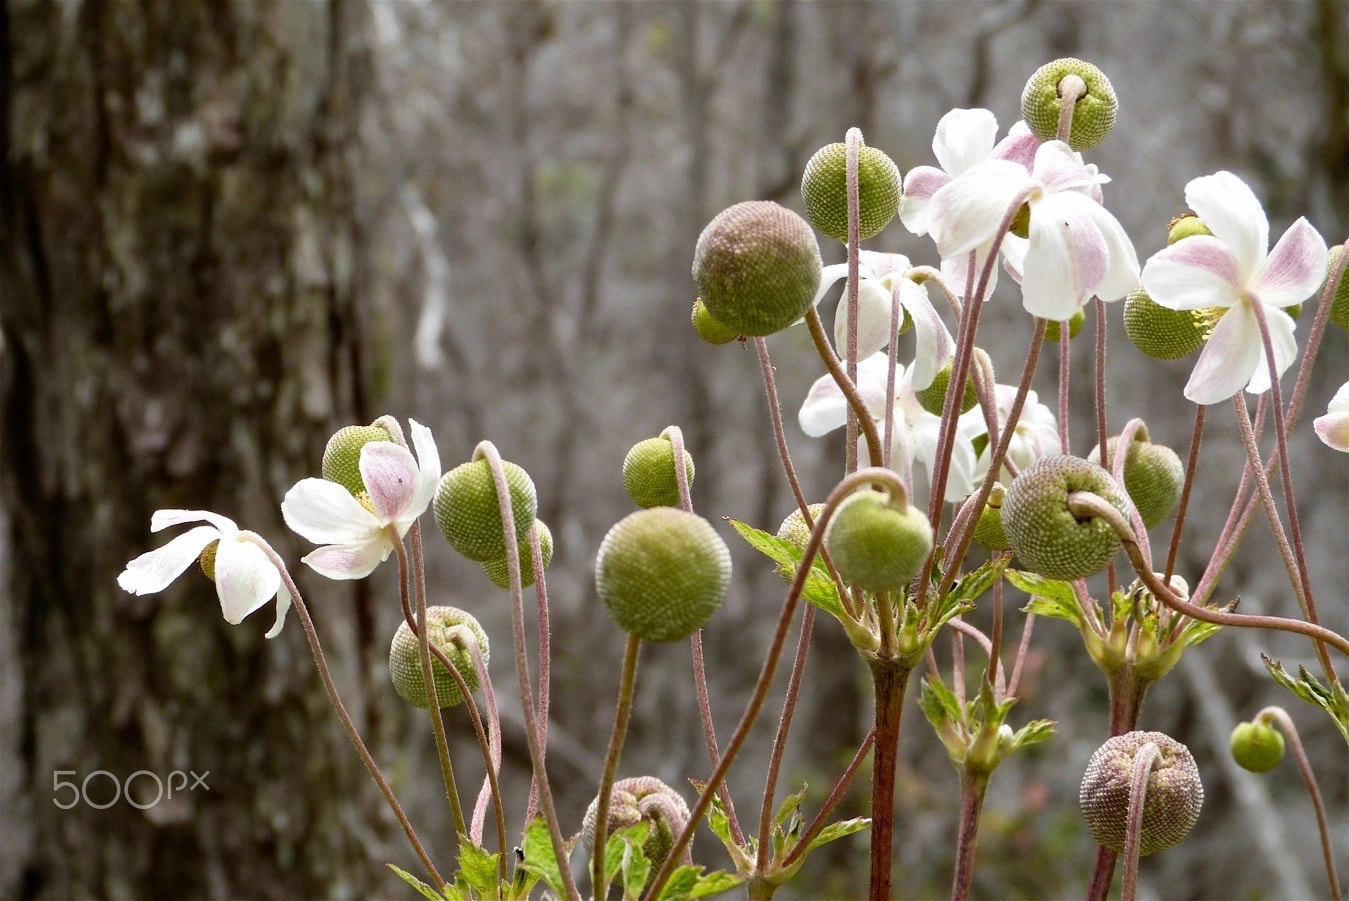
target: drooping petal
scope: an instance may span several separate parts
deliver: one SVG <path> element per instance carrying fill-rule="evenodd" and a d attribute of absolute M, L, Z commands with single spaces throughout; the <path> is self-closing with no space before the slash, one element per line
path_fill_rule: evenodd
<path fill-rule="evenodd" d="M 931 197 L 942 187 L 949 183 L 950 177 L 944 172 L 931 166 L 919 166 L 907 173 L 904 179 L 898 214 L 903 225 L 913 234 L 922 235 L 928 233 L 929 223 L 928 210 Z"/>
<path fill-rule="evenodd" d="M 1236 394 L 1249 382 L 1259 363 L 1262 352 L 1258 324 L 1252 311 L 1243 303 L 1232 307 L 1222 316 L 1201 353 L 1184 392 L 1185 397 L 1196 404 L 1205 405 L 1224 401 Z"/>
<path fill-rule="evenodd" d="M 1068 320 L 1077 312 L 1104 276 L 1108 263 L 1108 253 L 1105 241 L 1082 205 L 1095 203 L 1081 194 L 1061 193 L 1046 197 L 1033 207 L 1029 227 L 1029 243 L 1025 257 L 1022 283 L 1023 305 L 1032 315 L 1056 321 Z"/>
<path fill-rule="evenodd" d="M 1035 155 L 1042 142 L 1029 129 L 1025 122 L 1018 120 L 1009 130 L 1006 136 L 993 147 L 989 158 L 1006 160 L 1019 164 L 1029 172 L 1033 168 Z"/>
<path fill-rule="evenodd" d="M 1081 207 L 1095 225 L 1105 243 L 1108 262 L 1105 272 L 1093 292 L 1104 301 L 1113 301 L 1124 297 L 1139 284 L 1139 263 L 1133 244 L 1123 227 L 1111 213 L 1097 203 Z"/>
<path fill-rule="evenodd" d="M 953 109 L 942 116 L 937 126 L 932 145 L 934 155 L 946 173 L 953 177 L 961 175 L 971 167 L 988 159 L 993 147 L 997 131 L 996 117 L 987 109 Z"/>
<path fill-rule="evenodd" d="M 161 591 L 186 570 L 210 543 L 223 537 L 221 531 L 214 526 L 202 525 L 176 537 L 164 546 L 142 554 L 128 563 L 125 570 L 118 576 L 118 584 L 123 590 L 138 595 L 144 595 Z M 181 511 L 159 511 L 167 513 L 185 512 Z"/>
<path fill-rule="evenodd" d="M 933 195 L 929 208 L 929 230 L 943 258 L 964 253 L 992 239 L 1014 199 L 1029 183 L 1029 176 L 1025 169 L 1015 163 L 999 160 L 989 160 L 972 168 L 940 189 Z"/>
<path fill-rule="evenodd" d="M 1278 375 L 1282 376 L 1296 358 L 1297 346 L 1294 335 L 1295 323 L 1289 315 L 1276 308 L 1264 308 Z M 1268 391 L 1271 386 L 1268 362 L 1263 350 L 1263 343 L 1257 335 L 1257 342 L 1260 347 L 1259 361 L 1246 388 L 1248 392 L 1258 395 Z"/>
<path fill-rule="evenodd" d="M 1239 302 L 1242 288 L 1238 266 L 1230 250 L 1216 238 L 1208 236 L 1194 236 L 1179 241 L 1153 255 L 1143 267 L 1141 278 L 1144 288 L 1157 304 L 1175 310 L 1192 310 L 1213 307 L 1230 307 Z"/>
<path fill-rule="evenodd" d="M 343 486 L 324 479 L 308 478 L 300 481 L 287 492 L 282 504 L 283 517 L 288 526 L 299 535 L 316 544 L 344 544 L 365 541 L 382 527 L 379 520 L 368 510 Z"/>
<path fill-rule="evenodd" d="M 409 420 L 413 446 L 416 451 L 419 474 L 418 490 L 408 510 L 399 518 L 400 523 L 410 515 L 413 519 L 420 516 L 433 499 L 441 474 L 441 463 L 435 441 L 430 429 L 415 420 Z"/>
<path fill-rule="evenodd" d="M 360 579 L 370 574 L 392 552 L 393 546 L 387 537 L 382 540 L 372 540 L 357 544 L 322 546 L 301 560 L 321 575 L 334 580 Z"/>
<path fill-rule="evenodd" d="M 1337 392 L 1328 405 L 1327 413 L 1313 421 L 1313 427 L 1318 437 L 1329 447 L 1340 452 L 1349 452 L 1349 382 L 1345 382 Z"/>
<path fill-rule="evenodd" d="M 1221 171 L 1194 179 L 1186 187 L 1185 194 L 1187 203 L 1209 229 L 1215 238 L 1229 248 L 1237 267 L 1239 284 L 1246 285 L 1256 268 L 1265 257 L 1268 247 L 1268 222 L 1262 205 L 1248 185 L 1230 171 Z M 1189 238 L 1174 246 L 1187 243 Z"/>
<path fill-rule="evenodd" d="M 891 289 L 878 279 L 871 277 L 859 278 L 858 302 L 857 357 L 864 360 L 889 344 L 891 312 L 893 304 Z M 841 359 L 846 353 L 848 324 L 846 291 L 839 304 L 835 319 L 835 346 Z"/>
<path fill-rule="evenodd" d="M 1067 144 L 1060 141 L 1051 141 L 1040 145 L 1036 152 L 1032 177 L 1043 185 L 1046 190 L 1053 193 L 1080 188 L 1087 188 L 1101 182 L 1103 176 L 1084 165 Z"/>
<path fill-rule="evenodd" d="M 283 582 L 278 589 L 277 598 L 276 616 L 273 627 L 263 636 L 268 639 L 274 638 L 279 635 L 284 625 L 287 613 L 292 605 L 292 599 L 290 593 Z"/>
<path fill-rule="evenodd" d="M 1324 239 L 1303 216 L 1288 228 L 1253 277 L 1251 289 L 1267 305 L 1282 308 L 1301 303 L 1317 290 L 1324 282 L 1328 265 L 1328 253 Z"/>
<path fill-rule="evenodd" d="M 195 510 L 161 509 L 153 512 L 151 522 L 151 532 L 157 532 L 171 526 L 185 523 L 206 522 L 215 527 L 224 535 L 230 535 L 238 531 L 237 525 L 228 518 L 209 511 Z"/>
<path fill-rule="evenodd" d="M 375 441 L 361 447 L 359 468 L 377 517 L 385 524 L 392 522 L 410 505 L 419 488 L 419 475 L 416 462 L 408 450 L 391 442 Z"/>
<path fill-rule="evenodd" d="M 812 301 L 813 306 L 817 306 L 835 283 L 847 277 L 848 267 L 847 262 L 823 267 L 819 286 Z"/>
<path fill-rule="evenodd" d="M 847 404 L 841 391 L 831 375 L 826 374 L 815 381 L 809 390 L 798 414 L 798 422 L 803 432 L 810 437 L 820 437 L 835 429 L 842 427 L 846 421 Z"/>
<path fill-rule="evenodd" d="M 261 548 L 246 538 L 238 537 L 222 540 L 217 550 L 215 562 L 215 580 L 223 616 L 231 624 L 239 624 L 247 616 L 264 605 L 277 595 L 281 582 L 280 574 Z"/>
<path fill-rule="evenodd" d="M 908 279 L 901 279 L 899 286 L 899 300 L 913 321 L 916 340 L 916 354 L 910 374 L 913 389 L 921 390 L 930 386 L 936 374 L 952 355 L 954 340 L 929 299 L 925 286 L 917 284 Z"/>

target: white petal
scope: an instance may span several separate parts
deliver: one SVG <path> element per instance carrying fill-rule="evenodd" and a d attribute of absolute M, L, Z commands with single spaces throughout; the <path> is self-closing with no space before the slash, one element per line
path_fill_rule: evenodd
<path fill-rule="evenodd" d="M 259 547 L 247 538 L 221 540 L 215 559 L 215 581 L 224 619 L 231 624 L 239 624 L 248 615 L 263 606 L 277 594 L 281 581 L 279 572 Z"/>
<path fill-rule="evenodd" d="M 375 515 L 361 505 L 347 489 L 336 483 L 324 479 L 308 478 L 300 481 L 287 492 L 282 504 L 283 517 L 288 526 L 299 535 L 316 544 L 338 544 L 357 543 L 367 540 L 382 527 Z"/>
<path fill-rule="evenodd" d="M 1094 203 L 1081 194 L 1060 194 L 1048 197 L 1033 207 L 1030 219 L 1029 239 L 1022 282 L 1023 305 L 1032 315 L 1056 321 L 1067 320 L 1075 314 L 1102 279 L 1107 268 L 1107 249 L 1104 239 L 1081 205 Z"/>
<path fill-rule="evenodd" d="M 362 445 L 360 453 L 359 468 L 377 517 L 384 524 L 394 521 L 409 507 L 419 488 L 419 475 L 414 458 L 408 450 L 390 442 L 375 441 Z"/>
<path fill-rule="evenodd" d="M 891 289 L 877 279 L 865 277 L 859 281 L 858 310 L 857 359 L 864 359 L 881 350 L 889 344 L 891 311 L 893 306 Z M 840 300 L 835 320 L 835 345 L 841 359 L 846 356 L 848 321 L 848 307 L 846 293 Z"/>
<path fill-rule="evenodd" d="M 933 194 L 929 209 L 929 230 L 943 258 L 962 254 L 992 239 L 1016 195 L 1029 184 L 1029 175 L 1022 167 L 1008 161 L 991 160 L 974 167 Z"/>
<path fill-rule="evenodd" d="M 826 374 L 815 381 L 809 390 L 798 414 L 798 422 L 803 432 L 810 437 L 819 437 L 845 425 L 847 405 L 843 395 L 831 375 Z"/>
<path fill-rule="evenodd" d="M 1282 308 L 1301 303 L 1320 288 L 1325 279 L 1328 266 L 1328 253 L 1324 239 L 1303 217 L 1294 222 L 1281 237 L 1254 277 L 1252 289 L 1264 304 Z"/>
<path fill-rule="evenodd" d="M 1248 185 L 1229 171 L 1220 171 L 1215 174 L 1194 179 L 1187 185 L 1185 193 L 1187 203 L 1217 239 L 1230 249 L 1238 268 L 1240 284 L 1248 284 L 1250 277 L 1265 257 L 1268 246 L 1268 222 L 1262 206 Z"/>
<path fill-rule="evenodd" d="M 232 520 L 209 511 L 199 510 L 188 510 L 164 509 L 155 511 L 152 515 L 151 524 L 151 532 L 157 532 L 170 526 L 187 523 L 200 522 L 206 522 L 215 527 L 224 535 L 231 535 L 239 530 Z"/>
<path fill-rule="evenodd" d="M 1222 316 L 1201 353 L 1184 392 L 1186 398 L 1197 404 L 1206 405 L 1224 401 L 1238 393 L 1251 378 L 1259 363 L 1262 353 L 1260 334 L 1253 312 L 1243 303 L 1232 307 Z"/>
<path fill-rule="evenodd" d="M 1065 142 L 1051 141 L 1040 145 L 1036 152 L 1032 177 L 1043 185 L 1047 191 L 1054 193 L 1081 188 L 1087 188 L 1100 183 L 1102 176 L 1091 168 L 1083 165 L 1079 158 Z"/>
<path fill-rule="evenodd" d="M 392 552 L 392 546 L 387 539 L 380 541 L 369 541 L 361 544 L 345 545 L 330 545 L 318 548 L 301 560 L 321 575 L 334 580 L 359 579 L 368 575 Z"/>
<path fill-rule="evenodd" d="M 1237 263 L 1226 245 L 1211 236 L 1195 236 L 1183 239 L 1152 256 L 1143 267 L 1141 278 L 1145 290 L 1157 304 L 1175 310 L 1190 310 L 1214 307 L 1230 307 L 1238 302 L 1242 291 Z"/>
<path fill-rule="evenodd" d="M 1265 312 L 1276 363 L 1278 375 L 1282 376 L 1291 365 L 1297 355 L 1297 345 L 1294 335 L 1295 323 L 1289 315 L 1276 308 L 1266 308 Z M 1261 344 L 1261 352 L 1259 361 L 1246 390 L 1254 394 L 1262 394 L 1270 389 L 1269 366 Z"/>
<path fill-rule="evenodd" d="M 1317 435 L 1328 447 L 1343 452 L 1349 452 L 1349 382 L 1345 382 L 1336 393 L 1328 405 L 1327 414 L 1313 420 L 1313 427 Z"/>
<path fill-rule="evenodd" d="M 919 166 L 907 173 L 904 179 L 903 188 L 898 211 L 902 224 L 913 234 L 922 235 L 927 233 L 929 226 L 928 208 L 932 195 L 950 181 L 949 175 L 931 166 Z"/>
<path fill-rule="evenodd" d="M 1349 413 L 1349 382 L 1346 383 L 1340 387 L 1328 405 L 1328 413 Z"/>
<path fill-rule="evenodd" d="M 1082 207 L 1096 226 L 1105 242 L 1108 261 L 1106 270 L 1094 293 L 1104 301 L 1113 301 L 1124 297 L 1139 284 L 1139 263 L 1133 244 L 1122 226 L 1110 212 L 1098 204 Z"/>
<path fill-rule="evenodd" d="M 172 540 L 164 546 L 140 555 L 128 563 L 125 570 L 118 576 L 118 585 L 126 591 L 138 595 L 160 592 L 185 571 L 199 556 L 206 546 L 221 538 L 221 532 L 216 527 L 203 525 L 196 527 Z"/>
<path fill-rule="evenodd" d="M 916 340 L 916 355 L 910 375 L 912 386 L 918 391 L 930 386 L 936 374 L 951 356 L 954 340 L 929 299 L 925 286 L 903 279 L 900 283 L 900 301 L 913 321 Z"/>
<path fill-rule="evenodd" d="M 292 604 L 292 599 L 290 593 L 283 582 L 279 587 L 277 597 L 276 617 L 272 628 L 265 634 L 265 638 L 270 639 L 279 635 L 284 625 L 286 615 Z"/>
<path fill-rule="evenodd" d="M 817 306 L 836 282 L 847 278 L 848 266 L 847 262 L 823 267 L 819 286 L 812 301 L 813 306 Z"/>
<path fill-rule="evenodd" d="M 409 420 L 413 446 L 416 452 L 420 486 L 411 506 L 416 509 L 416 515 L 420 515 L 431 502 L 441 475 L 441 463 L 435 441 L 430 429 L 414 420 Z"/>
<path fill-rule="evenodd" d="M 988 159 L 994 145 L 997 129 L 996 117 L 987 109 L 953 109 L 944 115 L 938 123 L 932 145 L 934 154 L 946 173 L 952 176 L 958 176 L 973 166 Z"/>

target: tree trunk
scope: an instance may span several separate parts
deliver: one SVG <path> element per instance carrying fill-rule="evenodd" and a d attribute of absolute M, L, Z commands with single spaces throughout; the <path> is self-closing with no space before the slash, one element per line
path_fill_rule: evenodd
<path fill-rule="evenodd" d="M 292 561 L 300 549 L 282 526 L 278 502 L 291 483 L 315 472 L 325 439 L 336 426 L 369 418 L 362 392 L 368 350 L 356 294 L 364 264 L 351 184 L 358 151 L 357 115 L 368 76 L 367 7 L 354 3 L 9 0 L 0 10 L 0 376 L 3 504 L 10 571 L 0 597 L 0 664 L 7 681 L 0 699 L 0 802 L 4 802 L 0 895 L 7 897 L 304 897 L 368 894 L 388 881 L 381 860 L 415 866 L 391 841 L 390 819 L 332 714 L 296 625 L 268 643 L 269 609 L 235 627 L 222 621 L 213 586 L 192 570 L 162 594 L 134 598 L 114 581 L 128 559 L 171 538 L 147 532 L 156 508 L 210 509 L 268 537 Z M 372 657 L 363 594 L 298 574 L 361 727 L 375 729 L 360 697 Z M 175 771 L 206 773 L 206 785 L 155 802 L 156 783 Z M 73 791 L 54 780 L 85 784 L 86 795 L 67 810 Z M 118 803 L 95 810 L 142 769 Z"/>

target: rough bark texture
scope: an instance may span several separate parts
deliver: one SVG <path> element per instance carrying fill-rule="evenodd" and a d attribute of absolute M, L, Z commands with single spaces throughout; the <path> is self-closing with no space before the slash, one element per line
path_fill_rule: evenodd
<path fill-rule="evenodd" d="M 297 560 L 280 520 L 279 501 L 288 485 L 312 472 L 333 426 L 363 418 L 364 356 L 356 294 L 363 264 L 352 192 L 358 104 L 366 77 L 365 6 L 352 3 L 12 2 L 0 10 L 0 285 L 3 494 L 11 561 L 0 609 L 10 660 L 3 713 L 0 895 L 8 897 L 281 897 L 367 895 L 380 875 L 387 816 L 331 713 L 297 627 L 266 643 L 270 609 L 234 628 L 222 622 L 212 585 L 192 571 L 163 594 L 137 598 L 120 591 L 114 579 L 128 559 L 167 540 L 147 533 L 154 508 L 213 509 L 271 538 Z M 140 810 L 123 800 L 103 810 L 53 804 L 53 772 L 78 783 L 98 769 L 123 780 L 133 772 L 209 771 L 208 786 Z M 369 727 L 361 702 L 362 598 L 303 578 L 344 686 L 356 689 L 355 714 Z M 103 804 L 114 790 L 102 775 L 87 785 L 91 800 Z M 154 781 L 144 776 L 133 785 L 141 804 L 154 797 Z"/>

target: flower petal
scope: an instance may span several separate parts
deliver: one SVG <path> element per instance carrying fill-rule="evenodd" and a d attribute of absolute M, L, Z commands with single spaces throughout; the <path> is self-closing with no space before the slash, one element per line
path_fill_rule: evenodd
<path fill-rule="evenodd" d="M 1175 310 L 1192 310 L 1213 307 L 1229 307 L 1238 303 L 1242 291 L 1237 263 L 1230 250 L 1216 238 L 1208 236 L 1196 236 L 1183 239 L 1153 255 L 1142 268 L 1141 279 L 1145 290 L 1157 304 Z"/>
<path fill-rule="evenodd" d="M 1105 243 L 1108 261 L 1106 270 L 1093 292 L 1104 301 L 1113 301 L 1123 298 L 1139 284 L 1139 264 L 1136 252 L 1131 241 L 1123 227 L 1113 215 L 1098 203 L 1094 202 L 1090 205 L 1081 207 L 1099 231 Z"/>
<path fill-rule="evenodd" d="M 1102 176 L 1091 168 L 1084 165 L 1067 144 L 1061 141 L 1050 141 L 1040 145 L 1036 152 L 1032 177 L 1043 185 L 1047 191 L 1054 193 L 1080 188 L 1089 188 L 1100 183 Z"/>
<path fill-rule="evenodd" d="M 922 235 L 927 233 L 929 226 L 928 208 L 932 196 L 949 182 L 951 178 L 944 172 L 931 166 L 920 166 L 913 169 L 905 176 L 899 205 L 898 214 L 903 225 L 913 234 Z"/>
<path fill-rule="evenodd" d="M 217 550 L 215 562 L 215 581 L 223 615 L 227 622 L 238 625 L 247 616 L 264 605 L 277 595 L 281 581 L 279 572 L 260 547 L 247 538 L 238 537 L 222 540 Z"/>
<path fill-rule="evenodd" d="M 283 582 L 278 589 L 277 598 L 276 616 L 273 626 L 263 637 L 270 639 L 279 635 L 284 625 L 286 615 L 292 604 L 292 599 L 290 593 Z"/>
<path fill-rule="evenodd" d="M 954 340 L 929 299 L 925 286 L 917 284 L 908 279 L 901 279 L 899 286 L 899 301 L 913 321 L 916 341 L 916 353 L 910 376 L 913 389 L 921 390 L 930 386 L 936 374 L 951 356 Z"/>
<path fill-rule="evenodd" d="M 1324 282 L 1328 265 L 1328 253 L 1324 239 L 1303 216 L 1292 224 L 1281 237 L 1253 278 L 1252 289 L 1266 305 L 1282 308 L 1301 303 L 1317 290 Z"/>
<path fill-rule="evenodd" d="M 891 314 L 893 303 L 890 288 L 876 278 L 860 278 L 859 283 L 858 300 L 857 359 L 864 359 L 881 350 L 889 344 Z M 835 319 L 835 345 L 840 358 L 846 355 L 848 324 L 848 307 L 846 292 L 839 304 Z"/>
<path fill-rule="evenodd" d="M 161 591 L 186 570 L 209 544 L 221 538 L 221 531 L 212 526 L 202 525 L 176 537 L 164 546 L 142 554 L 128 563 L 125 570 L 118 576 L 118 584 L 125 591 L 138 595 L 144 595 Z M 170 513 L 183 511 L 159 511 Z"/>
<path fill-rule="evenodd" d="M 1297 354 L 1297 345 L 1294 336 L 1295 323 L 1289 315 L 1276 308 L 1267 308 L 1265 312 L 1278 375 L 1281 377 L 1291 365 Z M 1268 362 L 1260 342 L 1261 351 L 1259 361 L 1246 388 L 1248 392 L 1259 395 L 1267 391 L 1271 388 Z"/>
<path fill-rule="evenodd" d="M 1196 178 L 1187 185 L 1185 195 L 1187 203 L 1217 239 L 1229 248 L 1239 272 L 1239 284 L 1245 285 L 1266 254 L 1268 247 L 1268 221 L 1260 202 L 1248 185 L 1230 171 L 1220 171 L 1212 175 Z"/>
<path fill-rule="evenodd" d="M 847 278 L 848 266 L 846 262 L 823 267 L 821 273 L 820 284 L 812 301 L 812 305 L 817 306 L 836 282 Z"/>
<path fill-rule="evenodd" d="M 232 520 L 209 511 L 199 510 L 188 510 L 164 509 L 157 510 L 152 514 L 151 525 L 151 532 L 158 532 L 170 526 L 187 523 L 206 522 L 215 527 L 224 535 L 229 535 L 239 531 L 236 524 Z"/>
<path fill-rule="evenodd" d="M 1000 160 L 989 160 L 972 168 L 940 189 L 933 195 L 929 208 L 929 230 L 943 258 L 964 253 L 992 239 L 1007 212 L 1012 201 L 1029 183 L 1029 174 L 1018 164 Z"/>
<path fill-rule="evenodd" d="M 988 159 L 994 145 L 997 129 L 996 117 L 987 109 L 953 109 L 942 116 L 937 126 L 932 145 L 934 155 L 947 174 L 953 177 L 963 173 L 973 166 Z"/>
<path fill-rule="evenodd" d="M 1263 354 L 1258 324 L 1252 311 L 1243 303 L 1232 307 L 1222 316 L 1201 353 L 1184 392 L 1185 397 L 1194 403 L 1204 405 L 1221 402 L 1237 394 L 1253 375 Z"/>
<path fill-rule="evenodd" d="M 1108 255 L 1105 239 L 1081 205 L 1095 203 L 1082 194 L 1062 193 L 1048 196 L 1033 206 L 1029 228 L 1029 242 L 1024 263 L 1022 283 L 1023 305 L 1032 315 L 1057 321 L 1071 318 L 1099 284 L 1107 269 Z"/>
<path fill-rule="evenodd" d="M 1042 142 L 1029 129 L 1024 121 L 1017 121 L 1009 130 L 1006 136 L 993 147 L 989 158 L 1006 160 L 1019 164 L 1029 172 L 1033 168 L 1035 155 Z"/>
<path fill-rule="evenodd" d="M 334 580 L 358 579 L 366 577 L 386 558 L 394 548 L 386 536 L 382 540 L 373 540 L 359 544 L 329 545 L 318 548 L 303 558 L 304 562 L 321 575 Z"/>
<path fill-rule="evenodd" d="M 381 525 L 376 516 L 368 510 L 343 486 L 324 479 L 308 478 L 300 481 L 287 492 L 282 504 L 283 517 L 288 526 L 299 535 L 316 544 L 344 544 L 365 541 L 381 529 Z"/>
<path fill-rule="evenodd" d="M 1336 393 L 1328 405 L 1327 414 L 1313 420 L 1313 427 L 1317 435 L 1328 447 L 1341 452 L 1349 452 L 1349 382 L 1345 382 Z"/>
<path fill-rule="evenodd" d="M 803 432 L 810 437 L 819 437 L 845 425 L 847 404 L 841 391 L 831 375 L 827 374 L 814 381 L 798 413 L 798 422 Z"/>
<path fill-rule="evenodd" d="M 405 519 L 409 526 L 411 521 L 422 514 L 433 499 L 441 474 L 441 463 L 436 445 L 430 429 L 414 420 L 409 420 L 413 446 L 416 451 L 419 474 L 418 489 L 409 507 L 399 519 L 401 525 Z"/>
<path fill-rule="evenodd" d="M 359 467 L 376 515 L 382 524 L 393 522 L 411 503 L 419 488 L 419 474 L 415 460 L 408 450 L 391 442 L 376 441 L 365 444 L 361 449 Z"/>

